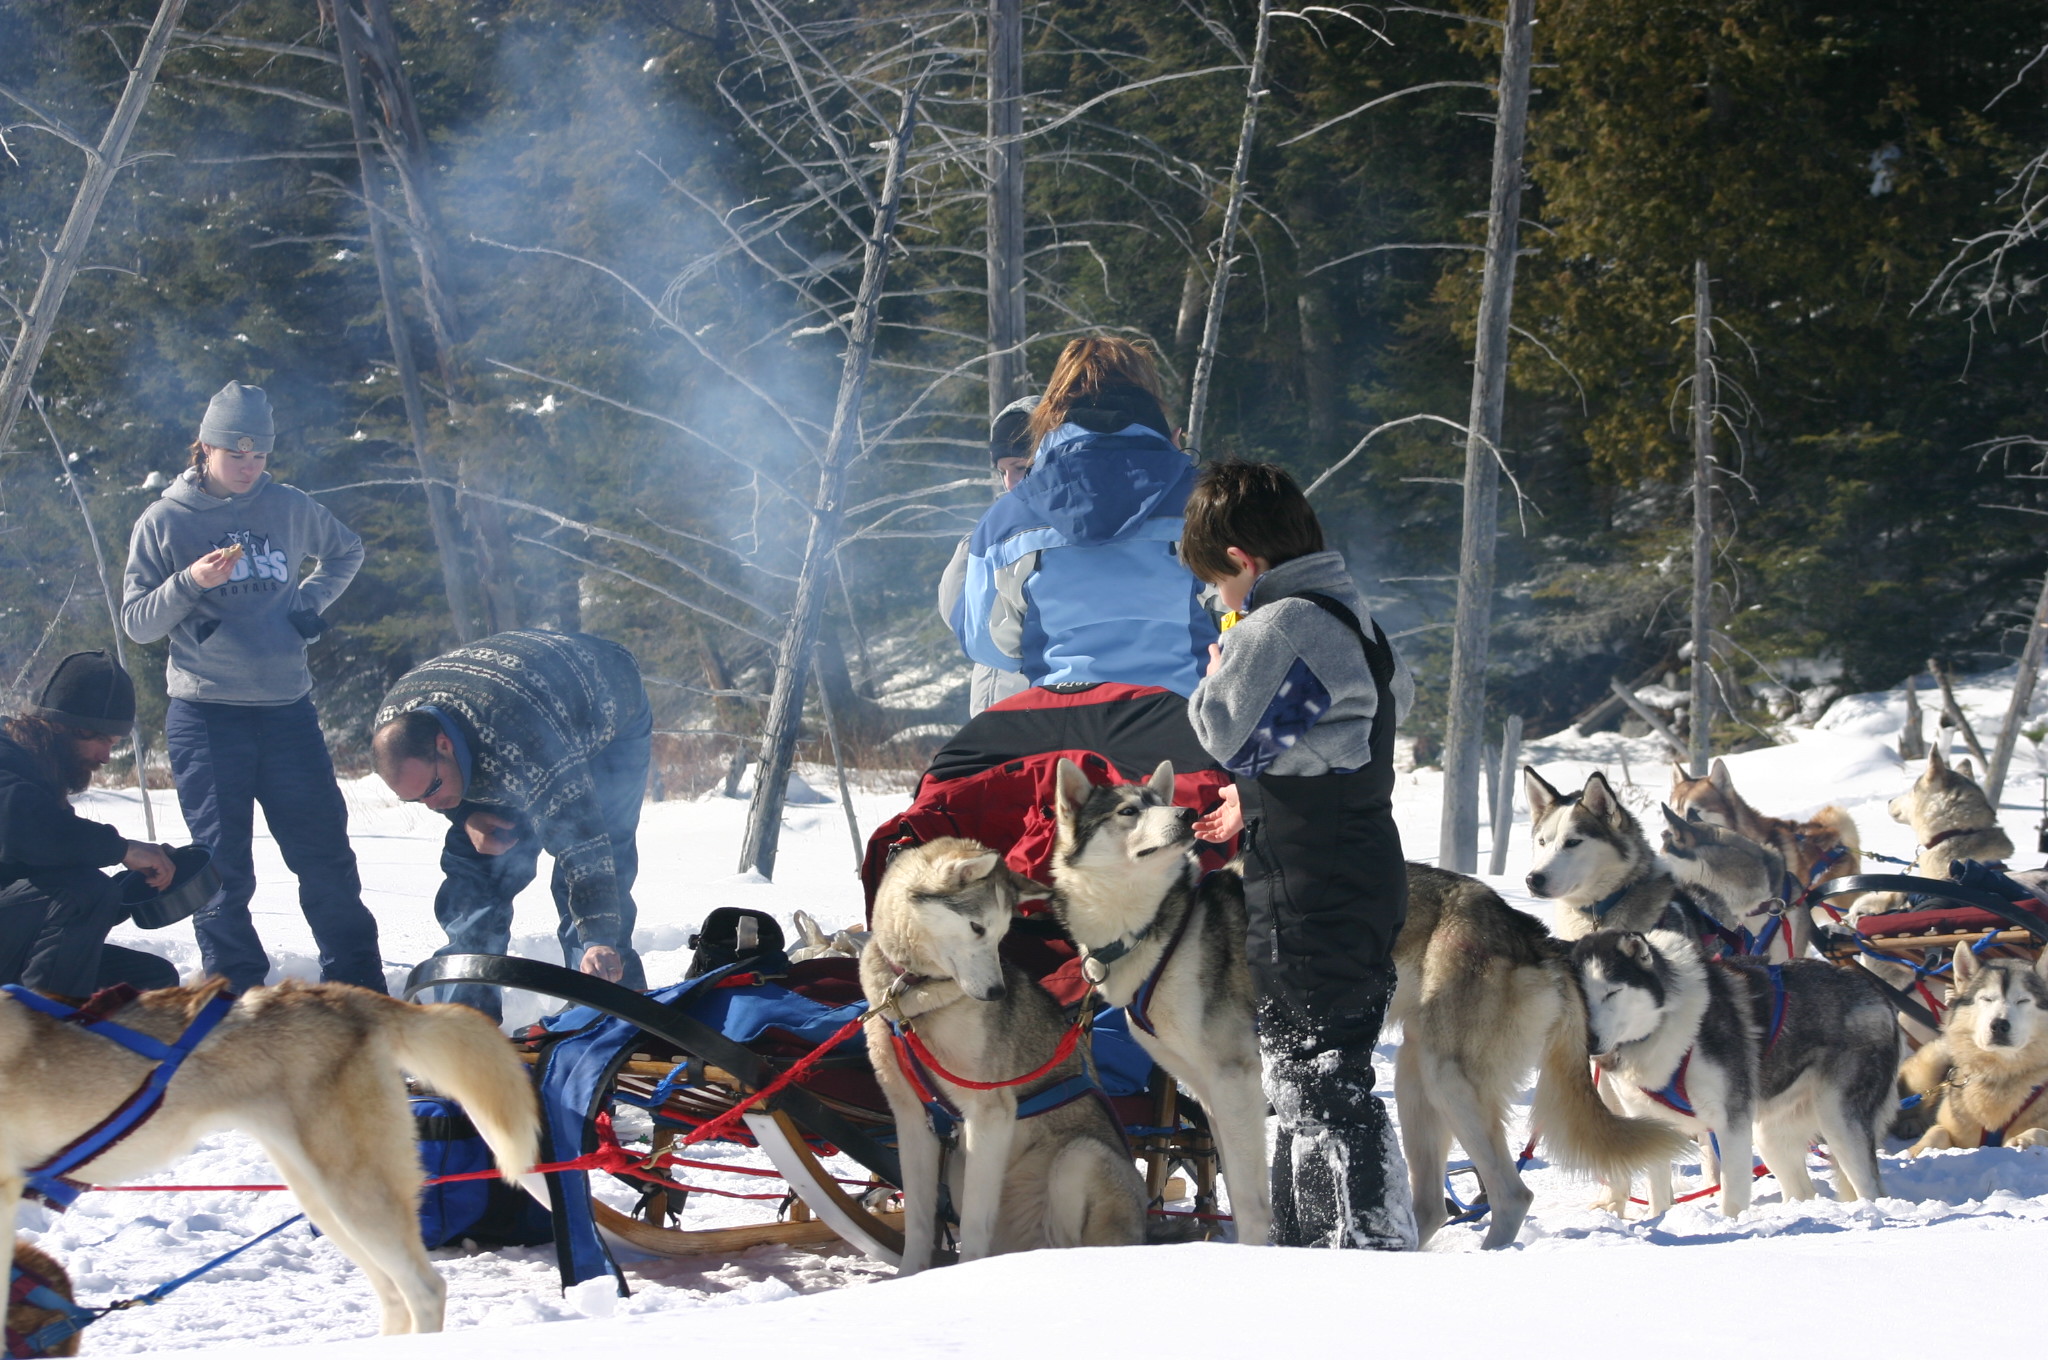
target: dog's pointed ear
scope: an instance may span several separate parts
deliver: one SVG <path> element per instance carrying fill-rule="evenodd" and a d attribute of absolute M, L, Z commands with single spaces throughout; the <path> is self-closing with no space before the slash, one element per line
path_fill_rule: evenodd
<path fill-rule="evenodd" d="M 953 890 L 964 889 L 988 877 L 1002 862 L 1001 858 L 994 850 L 985 850 L 979 854 L 962 857 L 951 862 L 946 868 Z"/>
<path fill-rule="evenodd" d="M 1153 795 L 1169 805 L 1173 802 L 1175 774 L 1171 760 L 1162 760 L 1155 769 L 1146 786 Z"/>
<path fill-rule="evenodd" d="M 1061 815 L 1067 815 L 1078 809 L 1088 798 L 1093 786 L 1085 773 L 1070 759 L 1062 757 L 1056 766 L 1056 806 Z"/>
<path fill-rule="evenodd" d="M 1561 794 L 1531 767 L 1524 765 L 1523 772 L 1525 797 L 1530 806 L 1533 819 L 1539 820 L 1560 802 Z"/>
<path fill-rule="evenodd" d="M 1694 825 L 1682 817 L 1667 804 L 1663 804 L 1661 809 L 1666 825 L 1666 836 L 1668 841 L 1675 844 L 1691 844 L 1695 838 Z"/>
<path fill-rule="evenodd" d="M 1588 779 L 1580 795 L 1580 804 L 1590 812 L 1609 821 L 1615 820 L 1615 815 L 1620 809 L 1619 802 L 1603 773 L 1596 770 Z"/>
<path fill-rule="evenodd" d="M 2048 980 L 2048 950 L 2043 950 L 2036 960 L 2034 970 L 2038 976 Z"/>
<path fill-rule="evenodd" d="M 1676 761 L 1670 761 L 1672 788 L 1674 793 L 1689 783 L 1691 778 L 1685 766 Z"/>
<path fill-rule="evenodd" d="M 1961 777 L 1976 782 L 1976 776 L 1973 763 L 1970 758 L 1964 757 L 1956 767 L 1956 771 Z"/>
<path fill-rule="evenodd" d="M 1930 779 L 1938 779 L 1948 772 L 1948 767 L 1939 746 L 1930 746 L 1925 771 L 1925 776 Z"/>
<path fill-rule="evenodd" d="M 1958 947 L 1953 951 L 1952 968 L 1953 978 L 1958 984 L 1965 983 L 1978 971 L 1979 960 L 1975 951 L 1966 944 Z M 2048 957 L 2048 953 L 2044 953 L 2044 957 Z"/>
<path fill-rule="evenodd" d="M 1617 941 L 1617 946 L 1620 952 L 1637 963 L 1647 967 L 1654 962 L 1654 950 L 1647 938 L 1642 934 L 1634 932 L 1621 933 Z"/>
<path fill-rule="evenodd" d="M 1732 777 L 1724 761 L 1716 757 L 1711 763 L 1708 777 L 1711 783 L 1724 794 L 1732 794 L 1734 790 Z"/>
<path fill-rule="evenodd" d="M 1012 869 L 1005 863 L 1002 870 L 1019 903 L 1027 901 L 1048 899 L 1053 891 L 1029 877 Z"/>

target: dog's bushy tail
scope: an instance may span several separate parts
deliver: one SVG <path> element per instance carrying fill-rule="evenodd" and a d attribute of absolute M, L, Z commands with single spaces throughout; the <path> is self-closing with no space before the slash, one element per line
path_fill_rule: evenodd
<path fill-rule="evenodd" d="M 1686 1147 L 1689 1140 L 1675 1127 L 1653 1120 L 1617 1115 L 1602 1102 L 1591 1077 L 1587 1013 L 1578 980 L 1563 960 L 1546 965 L 1557 984 L 1562 1006 L 1543 1055 L 1532 1107 L 1532 1126 L 1539 1130 L 1552 1161 L 1561 1166 L 1619 1184 L 1658 1161 L 1670 1161 Z"/>
<path fill-rule="evenodd" d="M 492 1151 L 504 1180 L 513 1183 L 538 1161 L 538 1104 L 524 1065 L 498 1027 L 478 1010 L 455 1004 L 413 1005 L 393 1001 L 384 1027 L 399 1064 L 422 1082 L 456 1099 Z"/>
<path fill-rule="evenodd" d="M 1812 822 L 1833 832 L 1851 855 L 1860 855 L 1860 836 L 1856 825 L 1850 814 L 1837 806 L 1830 804 L 1820 809 L 1813 817 Z"/>

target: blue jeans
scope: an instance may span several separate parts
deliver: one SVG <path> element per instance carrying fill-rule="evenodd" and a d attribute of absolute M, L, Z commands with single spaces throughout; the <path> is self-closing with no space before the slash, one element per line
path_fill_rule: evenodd
<path fill-rule="evenodd" d="M 104 987 L 127 981 L 142 990 L 178 985 L 177 969 L 159 956 L 103 943 L 109 929 L 127 919 L 130 910 L 120 901 L 116 881 L 95 868 L 45 868 L 0 890 L 0 983 L 19 983 L 42 992 L 82 998 Z"/>
<path fill-rule="evenodd" d="M 449 814 L 451 825 L 440 860 L 445 879 L 435 899 L 436 918 L 448 934 L 448 943 L 436 955 L 471 953 L 504 954 L 509 947 L 514 898 L 535 880 L 541 844 L 532 823 L 516 809 L 485 809 L 512 818 L 517 839 L 511 848 L 496 856 L 476 851 L 462 823 L 479 805 L 466 803 Z M 637 827 L 646 789 L 651 752 L 651 720 L 643 719 L 634 735 L 622 736 L 589 758 L 588 764 L 612 849 L 621 922 L 620 939 L 582 939 L 570 915 L 568 888 L 558 863 L 550 882 L 558 913 L 557 937 L 566 967 L 578 968 L 586 947 L 605 944 L 617 948 L 624 965 L 623 986 L 645 990 L 644 967 L 631 943 L 637 914 L 631 891 L 637 875 Z M 476 983 L 434 989 L 438 999 L 469 1005 L 499 1020 L 502 1016 L 499 989 Z"/>
<path fill-rule="evenodd" d="M 237 992 L 265 982 L 271 964 L 251 920 L 249 905 L 255 888 L 252 849 L 254 807 L 258 802 L 286 863 L 299 880 L 300 905 L 319 947 L 322 978 L 386 992 L 376 921 L 362 901 L 356 861 L 348 840 L 346 809 L 311 699 L 284 705 L 236 705 L 198 702 L 171 699 L 165 733 L 181 806 L 191 835 L 211 848 L 223 887 L 192 918 L 206 973 L 225 977 Z"/>

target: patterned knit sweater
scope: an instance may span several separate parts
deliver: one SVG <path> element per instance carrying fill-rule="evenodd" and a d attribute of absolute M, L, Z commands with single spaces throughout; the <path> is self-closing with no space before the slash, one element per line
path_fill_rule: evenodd
<path fill-rule="evenodd" d="M 411 709 L 431 704 L 462 730 L 472 758 L 459 819 L 480 808 L 511 812 L 531 825 L 542 847 L 555 858 L 569 892 L 568 911 L 585 943 L 624 946 L 612 848 L 588 760 L 616 739 L 644 736 L 651 726 L 649 706 L 636 662 L 622 646 L 589 635 L 522 630 L 495 634 L 420 665 L 402 677 L 387 694 L 375 720 L 379 727 Z"/>

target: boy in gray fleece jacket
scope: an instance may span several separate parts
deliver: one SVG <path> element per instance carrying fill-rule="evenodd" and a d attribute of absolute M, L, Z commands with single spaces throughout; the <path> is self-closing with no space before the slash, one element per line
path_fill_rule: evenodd
<path fill-rule="evenodd" d="M 1235 800 L 1195 826 L 1203 840 L 1223 840 L 1241 824 L 1250 967 L 1257 987 L 1266 1088 L 1279 1122 L 1272 1172 L 1276 1245 L 1405 1249 L 1416 1240 L 1400 1152 L 1374 1087 L 1373 1050 L 1395 985 L 1392 948 L 1406 914 L 1405 866 L 1391 808 L 1394 727 L 1413 698 L 1413 681 L 1371 616 L 1339 553 L 1324 550 L 1320 526 L 1293 479 L 1273 465 L 1226 462 L 1204 468 L 1188 505 L 1181 555 L 1197 576 L 1216 584 L 1226 606 L 1242 613 L 1211 652 L 1212 666 L 1190 700 L 1191 721 L 1206 750 L 1236 776 Z"/>

